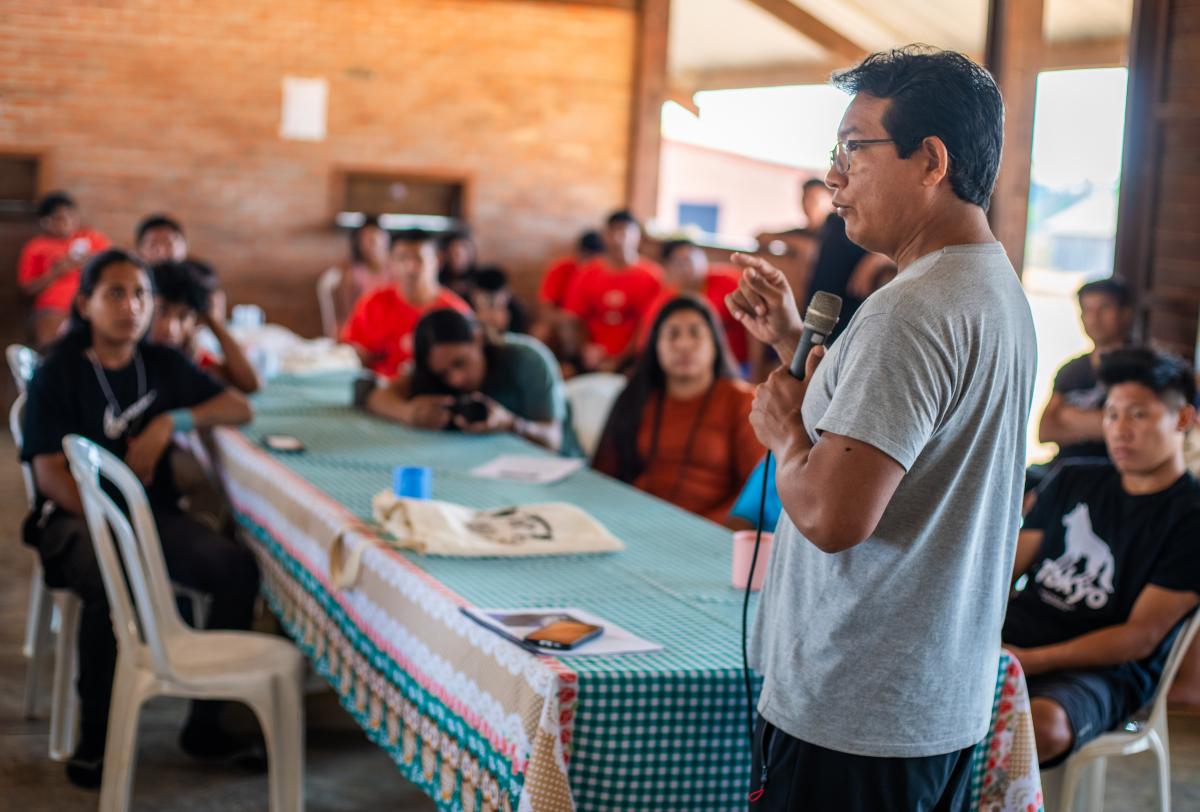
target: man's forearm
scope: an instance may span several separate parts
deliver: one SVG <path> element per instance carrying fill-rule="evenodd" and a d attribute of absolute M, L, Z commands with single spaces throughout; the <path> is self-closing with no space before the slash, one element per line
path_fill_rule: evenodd
<path fill-rule="evenodd" d="M 1041 428 L 1040 439 L 1044 442 L 1055 442 L 1061 445 L 1089 441 L 1099 441 L 1103 439 L 1102 410 L 1083 409 L 1068 405 L 1062 405 L 1046 418 Z"/>
<path fill-rule="evenodd" d="M 538 422 L 515 417 L 513 424 L 513 433 L 523 438 L 556 452 L 560 450 L 562 441 L 562 427 L 557 421 Z"/>
<path fill-rule="evenodd" d="M 410 421 L 408 400 L 396 390 L 395 386 L 376 388 L 369 393 L 365 403 L 366 411 L 377 416 L 397 422 L 406 424 Z"/>
<path fill-rule="evenodd" d="M 250 422 L 253 418 L 253 411 L 245 397 L 239 392 L 227 389 L 225 391 L 194 407 L 190 410 L 195 429 L 226 425 L 240 425 Z"/>
<path fill-rule="evenodd" d="M 1154 629 L 1134 624 L 1124 623 L 1085 634 L 1065 642 L 1028 649 L 1021 661 L 1027 672 L 1034 674 L 1061 670 L 1112 666 L 1143 659 L 1151 654 L 1162 640 Z"/>

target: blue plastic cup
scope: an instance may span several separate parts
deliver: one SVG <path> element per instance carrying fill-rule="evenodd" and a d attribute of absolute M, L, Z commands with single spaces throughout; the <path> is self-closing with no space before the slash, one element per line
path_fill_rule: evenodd
<path fill-rule="evenodd" d="M 414 466 L 399 466 L 393 469 L 393 487 L 395 494 L 399 497 L 425 500 L 432 498 L 432 469 L 428 467 Z"/>

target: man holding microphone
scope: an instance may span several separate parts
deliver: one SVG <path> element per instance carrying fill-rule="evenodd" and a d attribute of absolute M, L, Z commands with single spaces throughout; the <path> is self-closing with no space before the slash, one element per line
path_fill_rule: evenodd
<path fill-rule="evenodd" d="M 997 675 L 1001 628 L 1020 519 L 1026 433 L 1036 360 L 1034 325 L 1020 282 L 985 219 L 1002 147 L 1003 107 L 998 89 L 988 72 L 958 53 L 911 47 L 873 55 L 833 81 L 855 96 L 842 119 L 826 182 L 851 240 L 896 262 L 899 276 L 865 302 L 827 354 L 819 348 L 808 357 L 806 377 L 798 381 L 786 368 L 800 340 L 802 322 L 783 274 L 760 259 L 735 254 L 745 272 L 729 308 L 754 336 L 774 346 L 786 364 L 759 387 L 750 419 L 758 437 L 777 457 L 777 487 L 783 508 L 751 640 L 754 666 L 764 677 L 754 744 L 751 809 L 856 810 L 948 810 L 966 807 L 971 748 L 987 734 Z"/>

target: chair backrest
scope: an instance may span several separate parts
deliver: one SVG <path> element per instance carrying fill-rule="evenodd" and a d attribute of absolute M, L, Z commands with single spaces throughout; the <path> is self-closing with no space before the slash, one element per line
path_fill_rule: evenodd
<path fill-rule="evenodd" d="M 158 676 L 169 677 L 172 673 L 165 640 L 184 632 L 168 576 L 155 524 L 141 483 L 121 460 L 92 442 L 77 435 L 68 435 L 62 444 L 82 499 L 89 532 L 102 573 L 119 647 L 130 652 L 143 650 Z M 133 524 L 101 486 L 101 476 L 114 485 L 127 505 Z"/>
<path fill-rule="evenodd" d="M 335 296 L 336 291 L 342 280 L 342 270 L 336 266 L 328 269 L 319 276 L 316 288 L 324 336 L 337 340 L 338 335 Z"/>
<path fill-rule="evenodd" d="M 1200 628 L 1200 609 L 1196 609 L 1188 618 L 1183 621 L 1169 652 L 1152 702 L 1149 723 L 1154 725 L 1160 716 L 1166 713 L 1167 699 L 1174 679 Z"/>
<path fill-rule="evenodd" d="M 25 405 L 27 397 L 26 393 L 21 391 L 10 409 L 9 422 L 10 431 L 16 447 L 20 451 L 23 444 L 23 424 Z M 32 509 L 36 501 L 36 493 L 31 469 L 28 463 L 21 462 L 21 467 L 28 503 Z"/>
<path fill-rule="evenodd" d="M 6 359 L 19 392 L 24 392 L 29 381 L 32 377 L 40 358 L 39 354 L 30 347 L 19 344 L 10 344 L 6 349 Z"/>
<path fill-rule="evenodd" d="M 624 376 L 612 373 L 591 373 L 571 378 L 565 382 L 566 395 L 571 407 L 572 421 L 576 435 L 584 451 L 589 458 L 594 454 L 605 426 L 614 401 L 628 383 Z"/>

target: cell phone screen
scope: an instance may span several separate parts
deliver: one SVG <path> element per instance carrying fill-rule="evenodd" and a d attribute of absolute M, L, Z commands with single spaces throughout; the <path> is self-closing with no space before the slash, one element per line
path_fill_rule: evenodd
<path fill-rule="evenodd" d="M 568 618 L 564 618 L 550 623 L 526 635 L 525 640 L 541 647 L 556 649 L 571 649 L 600 635 L 603 631 L 603 627 Z"/>

